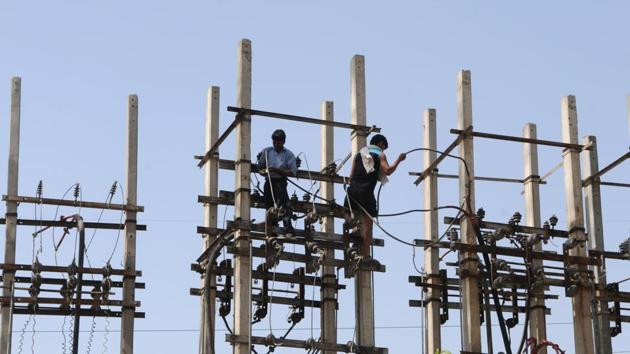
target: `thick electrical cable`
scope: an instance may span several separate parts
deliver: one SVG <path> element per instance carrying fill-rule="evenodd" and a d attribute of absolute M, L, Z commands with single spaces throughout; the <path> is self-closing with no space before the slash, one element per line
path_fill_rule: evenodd
<path fill-rule="evenodd" d="M 274 206 L 275 209 L 279 206 L 277 205 L 274 190 L 274 186 L 272 182 L 268 164 L 268 155 L 266 149 L 265 152 L 265 163 L 267 176 L 268 180 L 267 182 L 269 186 Z"/>

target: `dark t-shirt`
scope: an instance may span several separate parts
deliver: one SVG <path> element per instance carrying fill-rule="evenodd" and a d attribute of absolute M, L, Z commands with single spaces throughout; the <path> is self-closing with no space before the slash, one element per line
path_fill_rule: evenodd
<path fill-rule="evenodd" d="M 362 192 L 366 192 L 373 193 L 376 185 L 378 181 L 378 176 L 380 169 L 380 160 L 378 154 L 370 153 L 370 154 L 374 162 L 374 170 L 369 173 L 365 170 L 360 152 L 354 156 L 354 165 L 355 167 L 354 172 L 350 179 L 350 184 L 349 188 L 355 190 L 359 190 Z"/>

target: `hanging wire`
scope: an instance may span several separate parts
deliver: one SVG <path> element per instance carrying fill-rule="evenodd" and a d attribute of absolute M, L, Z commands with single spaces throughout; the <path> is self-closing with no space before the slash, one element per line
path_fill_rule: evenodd
<path fill-rule="evenodd" d="M 117 233 L 115 244 L 109 257 L 107 261 L 108 264 L 110 264 L 113 257 L 118 246 L 120 238 L 121 230 L 123 223 L 123 217 L 125 213 L 125 212 L 124 208 L 121 212 L 119 222 L 120 227 L 118 228 Z M 116 181 L 115 184 L 116 184 L 121 188 L 119 188 L 121 195 L 121 204 L 126 205 L 125 198 L 124 188 L 120 182 Z"/>

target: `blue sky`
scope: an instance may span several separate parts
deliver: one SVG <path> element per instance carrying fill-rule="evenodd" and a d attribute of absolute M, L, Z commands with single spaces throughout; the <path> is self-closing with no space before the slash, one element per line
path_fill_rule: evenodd
<path fill-rule="evenodd" d="M 81 181 L 84 200 L 104 200 L 113 180 L 124 182 L 125 160 L 126 96 L 136 92 L 140 102 L 139 202 L 147 208 L 139 220 L 150 228 L 138 238 L 138 267 L 143 270 L 147 289 L 137 292 L 148 318 L 137 322 L 138 329 L 166 331 L 136 333 L 137 353 L 191 353 L 197 349 L 198 298 L 188 296 L 188 288 L 198 286 L 198 278 L 188 267 L 200 253 L 201 241 L 194 228 L 203 222 L 202 206 L 195 199 L 203 190 L 202 175 L 191 156 L 203 153 L 205 98 L 209 85 L 220 85 L 222 106 L 235 104 L 236 50 L 240 38 L 251 38 L 253 45 L 253 108 L 317 117 L 322 100 L 334 100 L 336 120 L 350 120 L 350 59 L 355 53 L 366 56 L 368 122 L 382 127 L 390 142 L 389 156 L 422 145 L 421 113 L 428 107 L 437 108 L 438 147 L 446 147 L 454 137 L 447 131 L 456 126 L 456 74 L 464 68 L 472 71 L 474 127 L 480 131 L 519 135 L 526 122 L 536 122 L 540 139 L 561 140 L 560 101 L 564 95 L 576 94 L 581 135 L 597 135 L 602 166 L 626 152 L 630 143 L 626 101 L 630 88 L 628 5 L 623 2 L 565 1 L 500 2 L 406 1 L 385 4 L 377 1 L 314 2 L 276 1 L 136 1 L 80 2 L 23 1 L 0 4 L 0 111 L 5 118 L 0 126 L 0 136 L 8 137 L 9 85 L 12 76 L 23 77 L 20 194 L 33 195 L 41 178 L 47 197 L 60 197 L 70 184 Z M 376 274 L 377 327 L 420 326 L 420 310 L 407 307 L 408 299 L 419 298 L 419 291 L 406 281 L 414 272 L 409 248 L 386 239 L 386 247 L 375 255 L 388 267 L 388 274 Z M 523 175 L 521 144 L 475 140 L 476 173 L 517 179 Z M 253 153 L 268 144 L 271 131 L 282 126 L 288 133 L 287 146 L 297 153 L 303 151 L 312 166 L 319 164 L 319 127 L 264 120 L 254 120 Z M 422 157 L 418 154 L 405 161 L 381 196 L 382 210 L 393 212 L 422 206 L 422 189 L 414 186 L 407 172 L 421 170 Z M 502 221 L 524 208 L 519 186 L 477 183 L 477 206 L 484 206 L 488 219 Z M 627 208 L 628 190 L 603 187 L 606 245 L 613 251 L 630 230 Z M 420 352 L 419 328 L 377 329 L 377 343 L 395 353 Z M 550 318 L 549 337 L 572 352 L 571 307 L 566 301 L 556 301 Z M 541 189 L 543 219 L 557 213 L 561 226 L 566 221 L 561 170 Z M 51 347 L 61 353 L 62 333 L 40 332 L 61 329 L 61 319 L 38 319 L 36 353 Z M 422 238 L 422 215 L 412 215 L 384 221 L 385 228 L 405 239 Z M 91 258 L 100 267 L 115 245 L 116 233 L 99 232 Z M 353 328 L 352 281 L 341 296 L 340 327 Z M 546 172 L 561 160 L 560 150 L 540 147 L 540 172 Z M 26 264 L 31 262 L 31 229 L 21 230 L 17 258 Z M 440 184 L 440 204 L 453 204 L 457 199 L 457 181 L 444 180 Z M 446 348 L 458 350 L 458 319 L 453 317 L 444 329 Z M 336 130 L 336 158 L 343 157 L 350 149 L 348 131 Z M 614 341 L 616 351 L 629 350 L 630 329 L 626 328 Z M 628 182 L 628 163 L 612 172 L 604 180 Z M 285 309 L 278 306 L 273 313 L 273 328 L 286 328 Z M 624 264 L 612 263 L 608 268 L 610 281 L 625 277 Z M 310 336 L 310 312 L 295 335 L 304 338 Z M 220 150 L 223 158 L 234 157 L 233 136 Z M 221 172 L 221 190 L 233 187 L 233 174 Z M 95 332 L 93 352 L 102 352 L 103 332 Z M 340 343 L 352 339 L 352 329 L 340 329 Z M 222 131 L 230 123 L 232 116 L 221 110 Z M 33 218 L 33 208 L 20 206 L 21 217 Z M 70 263 L 72 249 L 62 251 L 60 263 Z M 109 335 L 111 349 L 118 348 L 118 332 Z M 8 139 L 0 143 L 0 156 L 8 156 Z M 52 263 L 53 254 L 49 243 L 42 256 Z M 15 319 L 16 341 L 25 319 Z M 448 161 L 442 172 L 456 172 L 456 166 Z M 103 218 L 115 222 L 119 214 L 109 212 Z M 44 208 L 44 217 L 53 217 L 55 208 Z M 30 333 L 26 333 L 24 352 L 30 349 Z M 0 176 L 7 176 L 5 163 L 0 164 Z M 122 252 L 120 246 L 113 260 L 119 262 Z M 105 324 L 97 320 L 96 329 L 102 331 Z M 257 326 L 265 336 L 269 326 Z M 90 320 L 83 321 L 88 333 Z"/>

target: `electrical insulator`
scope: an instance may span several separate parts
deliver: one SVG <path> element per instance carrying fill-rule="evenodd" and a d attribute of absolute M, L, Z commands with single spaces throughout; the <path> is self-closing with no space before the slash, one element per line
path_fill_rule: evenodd
<path fill-rule="evenodd" d="M 453 242 L 457 242 L 459 239 L 459 235 L 457 230 L 455 229 L 450 229 L 447 238 L 448 236 L 449 241 Z"/>
<path fill-rule="evenodd" d="M 309 202 L 311 198 L 311 197 L 310 193 L 306 193 L 302 196 L 304 197 L 302 198 L 304 202 Z"/>
<path fill-rule="evenodd" d="M 252 193 L 252 197 L 257 198 L 261 197 L 260 196 L 260 194 L 258 190 L 258 189 L 254 189 Z"/>
<path fill-rule="evenodd" d="M 75 201 L 78 200 L 79 196 L 80 196 L 81 188 L 79 183 L 76 183 L 74 189 L 74 195 Z"/>
<path fill-rule="evenodd" d="M 117 188 L 118 185 L 116 181 L 112 184 L 112 185 L 110 189 L 110 196 L 112 197 L 116 194 Z"/>
<path fill-rule="evenodd" d="M 43 183 L 41 179 L 38 184 L 36 194 L 38 196 L 36 197 L 41 199 L 43 194 Z"/>
<path fill-rule="evenodd" d="M 486 213 L 484 209 L 482 208 L 480 208 L 478 209 L 476 214 L 479 220 L 483 220 L 485 217 Z"/>
<path fill-rule="evenodd" d="M 550 225 L 548 221 L 544 221 L 543 225 L 543 229 L 547 229 L 546 230 L 550 229 Z"/>
<path fill-rule="evenodd" d="M 550 223 L 552 230 L 557 225 L 558 221 L 558 219 L 556 215 L 554 213 L 549 219 L 549 225 Z"/>
<path fill-rule="evenodd" d="M 103 299 L 107 299 L 109 297 L 109 293 L 111 289 L 112 285 L 112 283 L 111 278 L 107 277 L 102 280 L 101 285 L 103 296 L 102 294 Z"/>
<path fill-rule="evenodd" d="M 77 278 L 74 276 L 69 276 L 67 280 L 66 281 L 68 289 L 73 290 L 74 290 L 77 285 Z"/>
<path fill-rule="evenodd" d="M 623 253 L 626 257 L 630 257 L 630 238 L 628 238 L 619 245 L 619 249 L 621 253 Z"/>
<path fill-rule="evenodd" d="M 297 169 L 298 168 L 302 167 L 301 166 L 301 164 L 302 160 L 298 157 L 296 157 L 295 161 Z"/>

